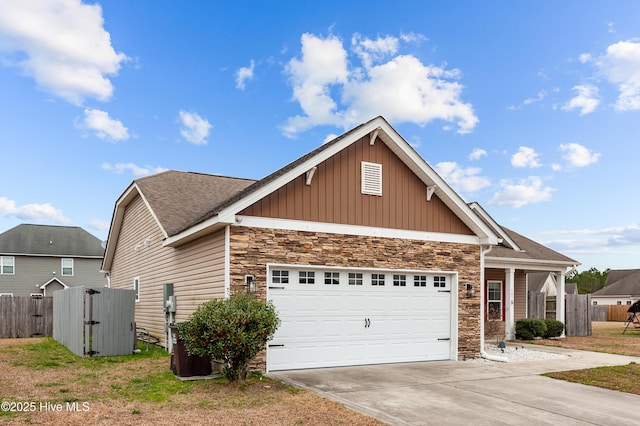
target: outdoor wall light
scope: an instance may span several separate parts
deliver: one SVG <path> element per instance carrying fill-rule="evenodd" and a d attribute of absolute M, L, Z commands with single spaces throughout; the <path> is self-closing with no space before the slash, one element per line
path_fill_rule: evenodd
<path fill-rule="evenodd" d="M 253 275 L 245 275 L 245 281 L 247 288 L 247 293 L 252 294 L 256 293 L 256 286 L 255 279 Z"/>
<path fill-rule="evenodd" d="M 471 283 L 467 283 L 466 286 L 467 293 L 467 297 L 470 298 L 474 297 L 475 293 L 475 291 L 472 284 Z"/>

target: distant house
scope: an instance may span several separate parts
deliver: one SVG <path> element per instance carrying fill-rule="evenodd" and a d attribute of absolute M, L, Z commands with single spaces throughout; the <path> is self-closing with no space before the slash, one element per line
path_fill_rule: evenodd
<path fill-rule="evenodd" d="M 640 299 L 640 269 L 631 269 L 629 270 L 610 270 L 604 287 L 592 294 L 592 305 L 630 305 Z"/>
<path fill-rule="evenodd" d="M 200 303 L 240 292 L 254 292 L 260 299 L 272 301 L 283 322 L 258 362 L 267 371 L 291 369 L 429 360 L 454 360 L 478 357 L 482 354 L 486 311 L 497 313 L 491 320 L 502 323 L 507 336 L 514 336 L 515 320 L 526 316 L 526 274 L 532 271 L 557 273 L 559 289 L 564 289 L 564 277 L 578 262 L 497 224 L 477 203 L 467 204 L 381 116 L 355 128 L 257 181 L 197 173 L 169 171 L 134 180 L 116 201 L 103 266 L 112 287 L 136 290 L 136 322 L 167 344 L 167 323 L 185 321 Z M 564 318 L 562 304 L 557 315 Z"/>
<path fill-rule="evenodd" d="M 0 234 L 0 296 L 33 296 L 37 297 L 50 296 L 57 290 L 78 286 L 106 286 L 108 282 L 104 274 L 100 272 L 104 249 L 100 240 L 80 227 L 22 224 Z"/>

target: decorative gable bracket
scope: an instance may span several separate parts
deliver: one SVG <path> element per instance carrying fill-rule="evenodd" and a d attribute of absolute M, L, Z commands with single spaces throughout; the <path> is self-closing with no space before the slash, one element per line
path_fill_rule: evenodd
<path fill-rule="evenodd" d="M 306 180 L 305 182 L 307 186 L 310 186 L 314 175 L 317 169 L 317 166 L 314 166 L 306 172 Z"/>
<path fill-rule="evenodd" d="M 372 147 L 373 146 L 381 128 L 379 127 L 378 126 L 370 135 L 370 139 L 369 143 Z"/>
<path fill-rule="evenodd" d="M 438 187 L 435 185 L 431 185 L 433 186 L 427 186 L 427 190 L 426 197 L 427 201 L 430 201 L 433 194 L 434 194 L 435 190 Z"/>

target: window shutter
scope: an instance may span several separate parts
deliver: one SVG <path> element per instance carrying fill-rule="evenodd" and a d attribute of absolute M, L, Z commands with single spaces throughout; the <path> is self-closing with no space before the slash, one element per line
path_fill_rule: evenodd
<path fill-rule="evenodd" d="M 382 196 L 382 164 L 372 163 L 366 162 L 362 162 L 362 193 L 365 194 Z"/>

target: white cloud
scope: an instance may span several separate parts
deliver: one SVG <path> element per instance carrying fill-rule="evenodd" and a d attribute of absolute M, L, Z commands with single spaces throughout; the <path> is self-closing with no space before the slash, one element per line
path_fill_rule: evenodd
<path fill-rule="evenodd" d="M 504 180 L 500 182 L 502 190 L 494 195 L 494 197 L 487 203 L 491 206 L 510 206 L 518 208 L 526 205 L 550 200 L 554 190 L 551 187 L 543 186 L 542 178 L 535 176 L 515 182 L 508 180 Z"/>
<path fill-rule="evenodd" d="M 101 168 L 104 170 L 111 171 L 117 174 L 122 174 L 126 171 L 131 172 L 134 176 L 138 177 L 145 176 L 162 172 L 168 170 L 162 167 L 140 166 L 133 163 L 121 163 L 111 164 L 106 162 L 101 165 Z"/>
<path fill-rule="evenodd" d="M 10 59 L 4 63 L 18 68 L 33 78 L 42 89 L 79 106 L 85 98 L 92 98 L 104 101 L 112 97 L 113 87 L 107 76 L 117 74 L 123 61 L 127 60 L 126 55 L 115 51 L 111 44 L 110 35 L 103 27 L 104 23 L 101 6 L 94 4 L 84 4 L 79 0 L 22 0 L 18 1 L 2 1 L 0 5 L 0 52 L 8 53 Z"/>
<path fill-rule="evenodd" d="M 457 190 L 465 192 L 475 192 L 490 185 L 490 181 L 487 177 L 478 176 L 482 169 L 472 167 L 464 168 L 453 162 L 440 162 L 434 166 L 434 168 L 442 178 Z"/>
<path fill-rule="evenodd" d="M 521 146 L 516 154 L 512 155 L 511 162 L 512 166 L 519 168 L 536 168 L 541 166 L 538 160 L 538 155 L 534 149 L 527 147 Z"/>
<path fill-rule="evenodd" d="M 474 148 L 470 155 L 468 156 L 469 160 L 478 160 L 483 157 L 488 155 L 487 151 L 483 149 L 478 148 Z"/>
<path fill-rule="evenodd" d="M 597 162 L 602 155 L 599 153 L 595 153 L 587 148 L 577 143 L 569 143 L 559 145 L 559 150 L 564 153 L 563 158 L 573 167 L 584 167 Z"/>
<path fill-rule="evenodd" d="M 196 113 L 188 112 L 181 110 L 179 114 L 182 127 L 180 133 L 185 140 L 197 145 L 203 145 L 207 143 L 207 139 L 213 126 L 205 119 Z"/>
<path fill-rule="evenodd" d="M 592 85 L 587 84 L 585 85 L 580 85 L 573 87 L 573 91 L 578 93 L 576 96 L 562 106 L 561 109 L 565 111 L 570 111 L 576 109 L 580 111 L 580 116 L 585 115 L 595 111 L 600 102 L 598 95 L 598 88 Z"/>
<path fill-rule="evenodd" d="M 110 226 L 110 223 L 106 221 L 99 219 L 93 219 L 89 221 L 89 227 L 96 230 L 100 231 L 104 231 L 109 230 Z"/>
<path fill-rule="evenodd" d="M 422 126 L 435 120 L 441 120 L 456 124 L 458 133 L 468 133 L 479 123 L 471 105 L 460 100 L 463 85 L 456 81 L 460 76 L 458 69 L 447 70 L 443 67 L 424 64 L 412 55 L 396 55 L 399 49 L 399 39 L 391 36 L 382 37 L 372 40 L 355 34 L 352 40 L 352 48 L 362 66 L 349 68 L 349 64 L 356 62 L 356 57 L 351 63 L 341 40 L 333 35 L 323 38 L 310 34 L 303 34 L 301 39 L 302 47 L 301 57 L 291 59 L 285 69 L 293 89 L 293 100 L 299 103 L 303 114 L 288 119 L 282 130 L 285 135 L 291 137 L 310 128 L 320 125 L 332 125 L 346 128 L 380 115 L 395 123 L 412 122 Z"/>
<path fill-rule="evenodd" d="M 95 109 L 84 109 L 84 121 L 78 126 L 82 128 L 91 130 L 95 132 L 98 138 L 116 142 L 129 139 L 129 133 L 127 128 L 118 120 L 112 119 L 107 112 Z"/>
<path fill-rule="evenodd" d="M 619 111 L 640 110 L 640 41 L 631 40 L 629 41 L 622 41 L 608 46 L 606 53 L 596 60 L 596 64 L 603 76 L 611 83 L 617 85 L 619 92 L 618 99 L 615 106 Z"/>
<path fill-rule="evenodd" d="M 41 204 L 27 204 L 20 206 L 16 205 L 16 202 L 5 197 L 0 197 L 0 216 L 12 216 L 22 220 L 38 223 L 52 223 L 64 225 L 68 225 L 71 224 L 71 220 L 65 216 L 61 210 L 54 207 L 49 203 Z"/>
<path fill-rule="evenodd" d="M 399 46 L 399 42 L 398 38 L 391 36 L 387 36 L 383 38 L 379 37 L 375 40 L 364 37 L 357 33 L 355 33 L 352 38 L 351 42 L 353 51 L 359 56 L 364 67 L 368 69 L 374 62 L 378 62 L 391 55 L 395 54 L 398 50 Z"/>
<path fill-rule="evenodd" d="M 254 76 L 255 62 L 252 58 L 249 67 L 242 67 L 237 71 L 236 76 L 236 88 L 243 90 L 245 89 L 245 82 L 248 80 L 252 80 Z"/>

